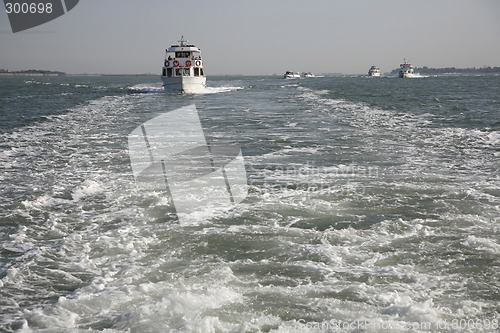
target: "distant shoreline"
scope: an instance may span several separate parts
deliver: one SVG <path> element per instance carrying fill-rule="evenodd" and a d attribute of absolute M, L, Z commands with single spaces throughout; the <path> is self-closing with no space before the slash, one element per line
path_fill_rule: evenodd
<path fill-rule="evenodd" d="M 0 76 L 38 76 L 36 77 L 45 76 L 55 77 L 60 76 L 82 77 L 89 76 L 114 76 L 118 77 L 131 76 L 158 76 L 161 74 L 145 73 L 132 74 L 134 73 L 125 74 L 90 73 L 82 73 L 70 74 L 58 71 L 40 70 L 30 69 L 28 70 L 12 71 L 0 69 Z M 423 67 L 415 67 L 415 72 L 424 75 L 439 75 L 462 74 L 477 74 L 500 73 L 500 67 L 495 67 L 487 66 L 479 68 L 474 67 L 472 68 L 457 68 L 453 67 L 441 68 L 430 68 L 425 66 Z M 282 74 L 251 74 L 247 75 L 241 74 L 213 74 L 212 77 L 231 76 L 279 76 Z M 359 75 L 357 74 L 328 73 L 323 74 L 324 75 L 341 76 L 346 75 Z M 397 74 L 400 69 L 395 69 L 387 74 Z"/>
<path fill-rule="evenodd" d="M 63 75 L 59 74 L 47 73 L 44 74 L 40 73 L 30 73 L 14 72 L 10 72 L 6 73 L 1 71 L 0 76 L 66 76 L 65 74 Z"/>
<path fill-rule="evenodd" d="M 0 69 L 0 76 L 59 76 L 84 76 L 82 77 L 89 76 L 160 76 L 160 74 L 145 73 L 133 74 L 117 74 L 95 73 L 84 73 L 70 74 L 63 72 L 57 71 L 35 70 L 31 70 L 11 71 Z"/>
<path fill-rule="evenodd" d="M 33 69 L 17 71 L 11 71 L 3 69 L 0 69 L 0 76 L 66 76 L 66 73 L 58 71 L 41 70 Z"/>

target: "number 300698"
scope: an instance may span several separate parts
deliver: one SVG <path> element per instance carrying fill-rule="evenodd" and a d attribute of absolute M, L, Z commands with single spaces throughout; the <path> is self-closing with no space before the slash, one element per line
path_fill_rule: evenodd
<path fill-rule="evenodd" d="M 46 13 L 48 14 L 52 13 L 53 9 L 52 7 L 52 3 L 5 3 L 7 15 L 12 13 L 17 14 L 36 14 L 34 13 L 42 14 Z"/>

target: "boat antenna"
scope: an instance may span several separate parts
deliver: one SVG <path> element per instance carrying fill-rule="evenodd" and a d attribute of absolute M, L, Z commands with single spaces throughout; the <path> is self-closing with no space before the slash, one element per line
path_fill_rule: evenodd
<path fill-rule="evenodd" d="M 182 35 L 180 40 L 177 41 L 180 43 L 180 46 L 185 46 L 185 44 L 189 41 L 185 40 L 184 39 L 183 35 Z"/>

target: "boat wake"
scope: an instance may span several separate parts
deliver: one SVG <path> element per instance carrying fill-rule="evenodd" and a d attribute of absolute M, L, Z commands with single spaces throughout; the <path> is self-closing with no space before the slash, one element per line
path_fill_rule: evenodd
<path fill-rule="evenodd" d="M 163 93 L 165 89 L 161 86 L 154 86 L 142 84 L 139 84 L 134 86 L 128 87 L 128 91 L 131 93 L 140 94 L 159 93 Z"/>
<path fill-rule="evenodd" d="M 238 86 L 222 86 L 220 87 L 205 87 L 205 89 L 197 94 L 212 94 L 228 92 L 233 91 L 240 90 L 244 89 L 244 87 Z"/>
<path fill-rule="evenodd" d="M 127 88 L 130 94 L 146 94 L 165 93 L 164 87 L 160 86 L 156 86 L 140 84 L 133 86 Z M 193 93 L 188 93 L 191 94 L 197 95 L 212 94 L 221 93 L 239 90 L 244 89 L 244 87 L 238 86 L 224 86 L 222 87 L 206 87 L 199 92 Z M 177 91 L 176 94 L 180 94 Z"/>
<path fill-rule="evenodd" d="M 422 75 L 418 73 L 414 73 L 416 74 L 409 75 L 404 78 L 407 79 L 419 79 L 432 77 L 429 75 Z M 391 78 L 395 78 L 399 79 L 402 78 L 397 75 L 388 75 L 383 77 Z M 369 75 L 368 77 L 370 77 Z"/>
<path fill-rule="evenodd" d="M 428 78 L 430 76 L 426 75 L 422 75 L 418 73 L 415 73 L 410 76 L 405 77 L 407 78 L 412 79 L 424 78 Z"/>

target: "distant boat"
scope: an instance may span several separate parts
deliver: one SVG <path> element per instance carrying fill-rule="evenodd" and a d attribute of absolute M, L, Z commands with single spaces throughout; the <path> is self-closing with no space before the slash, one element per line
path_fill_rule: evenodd
<path fill-rule="evenodd" d="M 371 66 L 368 72 L 369 77 L 370 76 L 377 77 L 381 76 L 381 73 L 379 67 L 375 66 L 374 64 L 373 66 Z"/>
<path fill-rule="evenodd" d="M 203 67 L 203 62 L 200 49 L 186 40 L 182 36 L 178 45 L 172 45 L 167 49 L 161 76 L 165 91 L 172 92 L 198 93 L 204 91 L 206 84 L 206 78 Z"/>
<path fill-rule="evenodd" d="M 321 75 L 317 75 L 311 72 L 303 72 L 302 75 L 305 78 L 322 78 L 325 76 Z"/>
<path fill-rule="evenodd" d="M 398 74 L 399 77 L 402 78 L 410 78 L 415 76 L 414 69 L 414 67 L 405 60 L 407 59 L 404 59 L 404 63 L 400 64 L 400 68 Z"/>
<path fill-rule="evenodd" d="M 290 79 L 299 78 L 301 77 L 299 72 L 286 71 L 284 75 L 285 80 L 286 79 Z"/>

